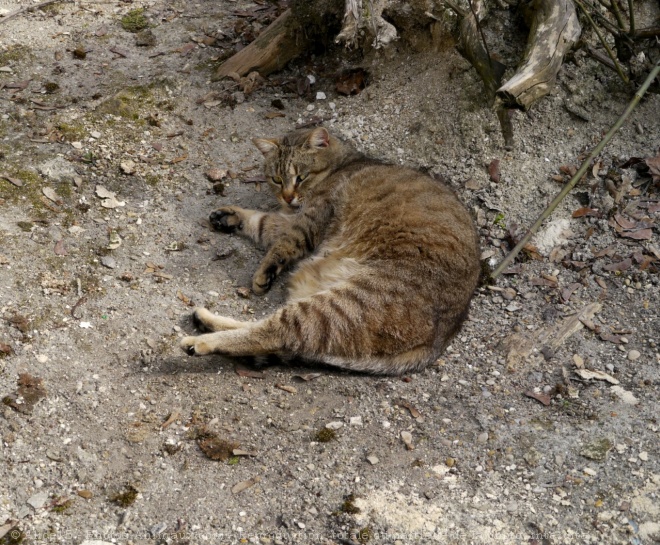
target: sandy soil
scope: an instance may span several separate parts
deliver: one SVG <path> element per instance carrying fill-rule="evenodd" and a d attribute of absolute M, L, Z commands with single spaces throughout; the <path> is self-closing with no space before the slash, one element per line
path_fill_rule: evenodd
<path fill-rule="evenodd" d="M 516 149 L 505 152 L 496 119 L 480 98 L 481 86 L 472 68 L 452 49 L 416 51 L 404 41 L 363 61 L 371 82 L 359 95 L 345 97 L 335 92 L 335 74 L 347 64 L 338 54 L 305 58 L 247 95 L 232 81 L 211 82 L 213 69 L 235 39 L 257 32 L 266 19 L 235 14 L 257 4 L 216 0 L 199 2 L 94 2 L 59 4 L 0 23 L 0 179 L 0 505 L 0 543 L 171 543 L 422 544 L 435 543 L 642 544 L 660 541 L 659 334 L 658 188 L 633 168 L 621 168 L 627 159 L 654 157 L 660 148 L 660 96 L 651 93 L 637 108 L 582 184 L 564 201 L 514 272 L 476 293 L 469 320 L 445 356 L 425 372 L 405 378 L 360 376 L 323 368 L 270 367 L 258 371 L 218 357 L 191 360 L 177 349 L 177 339 L 193 329 L 189 316 L 193 303 L 242 319 L 271 312 L 284 298 L 285 282 L 280 280 L 267 297 L 243 296 L 261 255 L 249 242 L 211 231 L 207 214 L 222 203 L 267 208 L 275 204 L 258 180 L 260 157 L 249 138 L 278 135 L 318 115 L 335 132 L 377 157 L 420 167 L 445 178 L 472 209 L 480 228 L 485 261 L 496 264 L 509 248 L 508 229 L 529 226 L 561 187 L 560 167 L 577 166 L 627 104 L 630 94 L 613 74 L 579 54 L 562 69 L 556 90 L 528 114 L 515 116 Z M 138 36 L 121 28 L 121 17 L 142 6 L 151 31 Z M 500 183 L 489 180 L 488 165 L 500 160 Z M 620 192 L 618 203 L 606 189 L 608 179 Z M 558 333 L 567 322 L 576 326 L 565 339 Z M 7 2 L 0 7 L 5 13 L 22 4 Z M 402 432 L 410 433 L 411 450 L 402 442 Z M 568 112 L 578 107 L 587 121 Z"/>

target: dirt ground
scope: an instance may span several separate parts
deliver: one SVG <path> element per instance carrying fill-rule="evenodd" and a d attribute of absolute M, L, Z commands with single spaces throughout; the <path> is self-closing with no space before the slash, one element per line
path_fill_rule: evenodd
<path fill-rule="evenodd" d="M 213 70 L 235 45 L 268 22 L 261 3 L 221 0 L 195 2 L 80 2 L 55 4 L 0 24 L 0 250 L 0 543 L 235 544 L 429 544 L 643 544 L 660 542 L 660 373 L 659 192 L 640 166 L 623 166 L 630 158 L 654 158 L 660 149 L 660 95 L 651 93 L 640 104 L 585 179 L 562 204 L 511 271 L 475 295 L 468 321 L 443 358 L 425 372 L 407 377 L 372 377 L 319 368 L 276 366 L 257 369 L 218 357 L 191 359 L 177 349 L 178 338 L 194 330 L 189 318 L 193 303 L 241 319 L 269 314 L 284 299 L 285 278 L 263 299 L 245 292 L 261 255 L 249 242 L 212 231 L 206 218 L 214 208 L 227 203 L 266 209 L 274 204 L 259 176 L 260 155 L 249 139 L 278 135 L 315 118 L 363 150 L 392 162 L 418 166 L 446 179 L 475 213 L 486 263 L 497 264 L 510 246 L 509 230 L 528 228 L 569 177 L 562 174 L 581 161 L 618 117 L 632 95 L 613 73 L 580 54 L 562 69 L 556 89 L 528 114 L 515 115 L 516 149 L 505 151 L 495 116 L 481 98 L 481 84 L 471 67 L 450 47 L 414 48 L 405 40 L 360 62 L 370 75 L 367 89 L 350 97 L 336 93 L 336 74 L 358 62 L 341 55 L 307 56 L 252 91 L 230 80 L 211 82 Z M 491 181 L 487 167 L 499 159 L 500 182 Z M 28 2 L 0 4 L 2 14 Z M 142 17 L 149 30 L 136 35 Z"/>

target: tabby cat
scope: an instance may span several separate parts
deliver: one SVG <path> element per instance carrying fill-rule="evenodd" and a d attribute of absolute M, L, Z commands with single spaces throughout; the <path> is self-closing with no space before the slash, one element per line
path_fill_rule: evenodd
<path fill-rule="evenodd" d="M 197 326 L 211 333 L 183 338 L 181 346 L 189 355 L 267 356 L 295 357 L 357 371 L 396 375 L 420 370 L 436 360 L 464 320 L 480 273 L 478 240 L 470 214 L 448 187 L 417 171 L 368 158 L 321 127 L 310 130 L 297 130 L 281 138 L 252 140 L 265 157 L 264 172 L 283 209 L 279 212 L 263 212 L 226 205 L 210 214 L 211 224 L 220 231 L 245 235 L 267 250 L 253 279 L 252 290 L 259 295 L 267 291 L 280 273 L 298 263 L 290 279 L 288 302 L 274 314 L 255 322 L 245 322 L 212 314 L 204 308 L 197 308 L 192 316 Z"/>

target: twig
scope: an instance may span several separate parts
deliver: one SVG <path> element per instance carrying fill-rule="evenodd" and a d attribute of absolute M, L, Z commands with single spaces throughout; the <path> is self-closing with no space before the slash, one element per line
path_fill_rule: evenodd
<path fill-rule="evenodd" d="M 660 61 L 658 61 L 625 110 L 608 132 L 585 160 L 574 176 L 543 212 L 525 235 L 497 267 L 490 276 L 494 279 L 499 276 L 509 265 L 528 242 L 541 225 L 552 213 L 557 206 L 579 181 L 590 166 L 591 162 L 603 149 L 623 124 L 639 102 L 651 84 L 660 72 Z"/>
<path fill-rule="evenodd" d="M 628 0 L 629 14 L 629 35 L 633 37 L 634 37 L 635 33 L 635 21 L 633 7 L 633 0 Z"/>
<path fill-rule="evenodd" d="M 610 48 L 604 39 L 600 31 L 589 14 L 581 0 L 574 0 L 583 12 L 587 18 L 592 27 L 596 33 L 599 39 L 617 68 L 617 72 L 623 81 L 627 84 L 629 83 L 629 79 L 623 72 Z"/>
<path fill-rule="evenodd" d="M 469 7 L 472 14 L 475 20 L 476 26 L 480 34 L 482 41 L 489 63 L 491 71 L 494 73 L 494 70 L 491 57 L 486 40 L 485 36 L 475 9 L 473 5 L 473 0 L 468 0 Z"/>
<path fill-rule="evenodd" d="M 20 8 L 8 14 L 4 17 L 0 19 L 0 23 L 5 22 L 14 17 L 24 12 L 32 12 L 33 10 L 41 8 L 59 2 L 70 3 L 74 0 L 46 0 L 41 3 Z"/>
<path fill-rule="evenodd" d="M 617 0 L 612 0 L 611 3 L 611 10 L 615 17 L 617 21 L 617 23 L 619 27 L 622 31 L 625 31 L 625 25 L 617 4 Z"/>

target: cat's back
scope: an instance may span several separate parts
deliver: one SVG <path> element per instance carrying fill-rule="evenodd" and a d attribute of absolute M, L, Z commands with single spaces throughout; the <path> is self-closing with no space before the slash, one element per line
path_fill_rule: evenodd
<path fill-rule="evenodd" d="M 419 263 L 429 262 L 463 270 L 467 275 L 467 279 L 478 276 L 479 260 L 478 240 L 474 223 L 467 209 L 447 185 L 415 170 L 394 165 L 365 163 L 342 174 L 345 181 L 339 208 L 340 219 L 344 236 L 351 238 L 354 244 L 359 245 L 370 259 L 412 259 Z"/>

